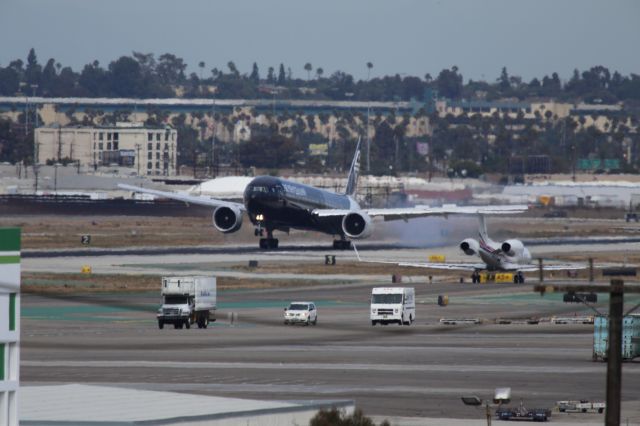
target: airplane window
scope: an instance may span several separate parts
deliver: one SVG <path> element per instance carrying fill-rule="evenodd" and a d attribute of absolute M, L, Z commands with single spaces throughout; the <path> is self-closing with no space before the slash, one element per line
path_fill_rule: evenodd
<path fill-rule="evenodd" d="M 261 192 L 265 193 L 269 192 L 269 189 L 267 187 L 263 186 L 255 186 L 252 188 L 252 192 Z"/>

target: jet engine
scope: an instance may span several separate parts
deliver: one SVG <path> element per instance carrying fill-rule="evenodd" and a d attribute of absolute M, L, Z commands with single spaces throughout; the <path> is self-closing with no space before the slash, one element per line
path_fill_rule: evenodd
<path fill-rule="evenodd" d="M 467 255 L 475 255 L 479 253 L 479 243 L 476 239 L 469 238 L 464 240 L 460 243 L 460 249 Z"/>
<path fill-rule="evenodd" d="M 224 233 L 230 233 L 238 231 L 241 227 L 243 218 L 242 213 L 239 208 L 227 206 L 220 206 L 215 209 L 213 213 L 213 224 L 216 229 Z"/>
<path fill-rule="evenodd" d="M 522 254 L 524 250 L 524 246 L 522 242 L 515 239 L 510 239 L 512 240 L 507 240 L 502 243 L 501 248 L 502 251 L 509 256 L 514 256 Z"/>
<path fill-rule="evenodd" d="M 344 216 L 342 223 L 342 228 L 345 235 L 350 238 L 355 239 L 360 239 L 369 237 L 373 233 L 374 227 L 371 217 L 363 212 L 353 212 Z"/>

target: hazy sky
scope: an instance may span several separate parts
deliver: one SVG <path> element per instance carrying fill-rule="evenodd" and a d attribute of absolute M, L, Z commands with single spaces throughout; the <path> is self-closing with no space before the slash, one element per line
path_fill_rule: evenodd
<path fill-rule="evenodd" d="M 14 58 L 26 59 L 29 48 L 34 47 L 41 63 L 52 57 L 79 72 L 83 65 L 96 59 L 104 66 L 114 59 L 132 52 L 173 53 L 185 59 L 192 71 L 196 71 L 198 61 L 206 61 L 206 69 L 226 67 L 228 61 L 233 60 L 242 72 L 250 72 L 252 63 L 256 60 L 264 77 L 269 66 L 277 67 L 280 62 L 292 68 L 294 76 L 307 77 L 303 67 L 306 62 L 324 69 L 325 76 L 339 69 L 360 78 L 366 77 L 366 61 L 374 64 L 372 76 L 398 73 L 422 76 L 429 72 L 435 77 L 441 69 L 457 65 L 465 78 L 496 80 L 503 65 L 513 74 L 529 79 L 557 71 L 562 78 L 569 78 L 574 68 L 583 69 L 595 65 L 603 65 L 626 74 L 640 72 L 640 2 L 635 0 L 352 0 L 61 0 L 0 0 L 0 65 L 5 66 Z"/>

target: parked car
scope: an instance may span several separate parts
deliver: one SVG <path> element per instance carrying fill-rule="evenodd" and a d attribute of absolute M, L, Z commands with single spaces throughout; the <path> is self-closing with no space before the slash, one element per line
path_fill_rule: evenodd
<path fill-rule="evenodd" d="M 317 320 L 317 309 L 315 303 L 311 302 L 291 302 L 289 306 L 284 309 L 284 324 L 291 324 L 300 323 L 308 325 L 311 324 L 316 326 Z"/>

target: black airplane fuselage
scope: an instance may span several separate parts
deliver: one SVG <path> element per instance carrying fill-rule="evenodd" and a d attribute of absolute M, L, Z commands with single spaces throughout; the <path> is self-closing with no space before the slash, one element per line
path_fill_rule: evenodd
<path fill-rule="evenodd" d="M 342 224 L 342 217 L 331 217 L 321 218 L 311 213 L 317 209 L 334 209 L 349 210 L 358 208 L 356 202 L 346 195 L 339 194 L 279 178 L 268 176 L 260 176 L 253 179 L 247 186 L 244 193 L 244 204 L 251 222 L 255 225 L 264 228 L 269 231 L 278 230 L 288 232 L 290 228 L 317 231 L 334 235 L 343 235 Z"/>

